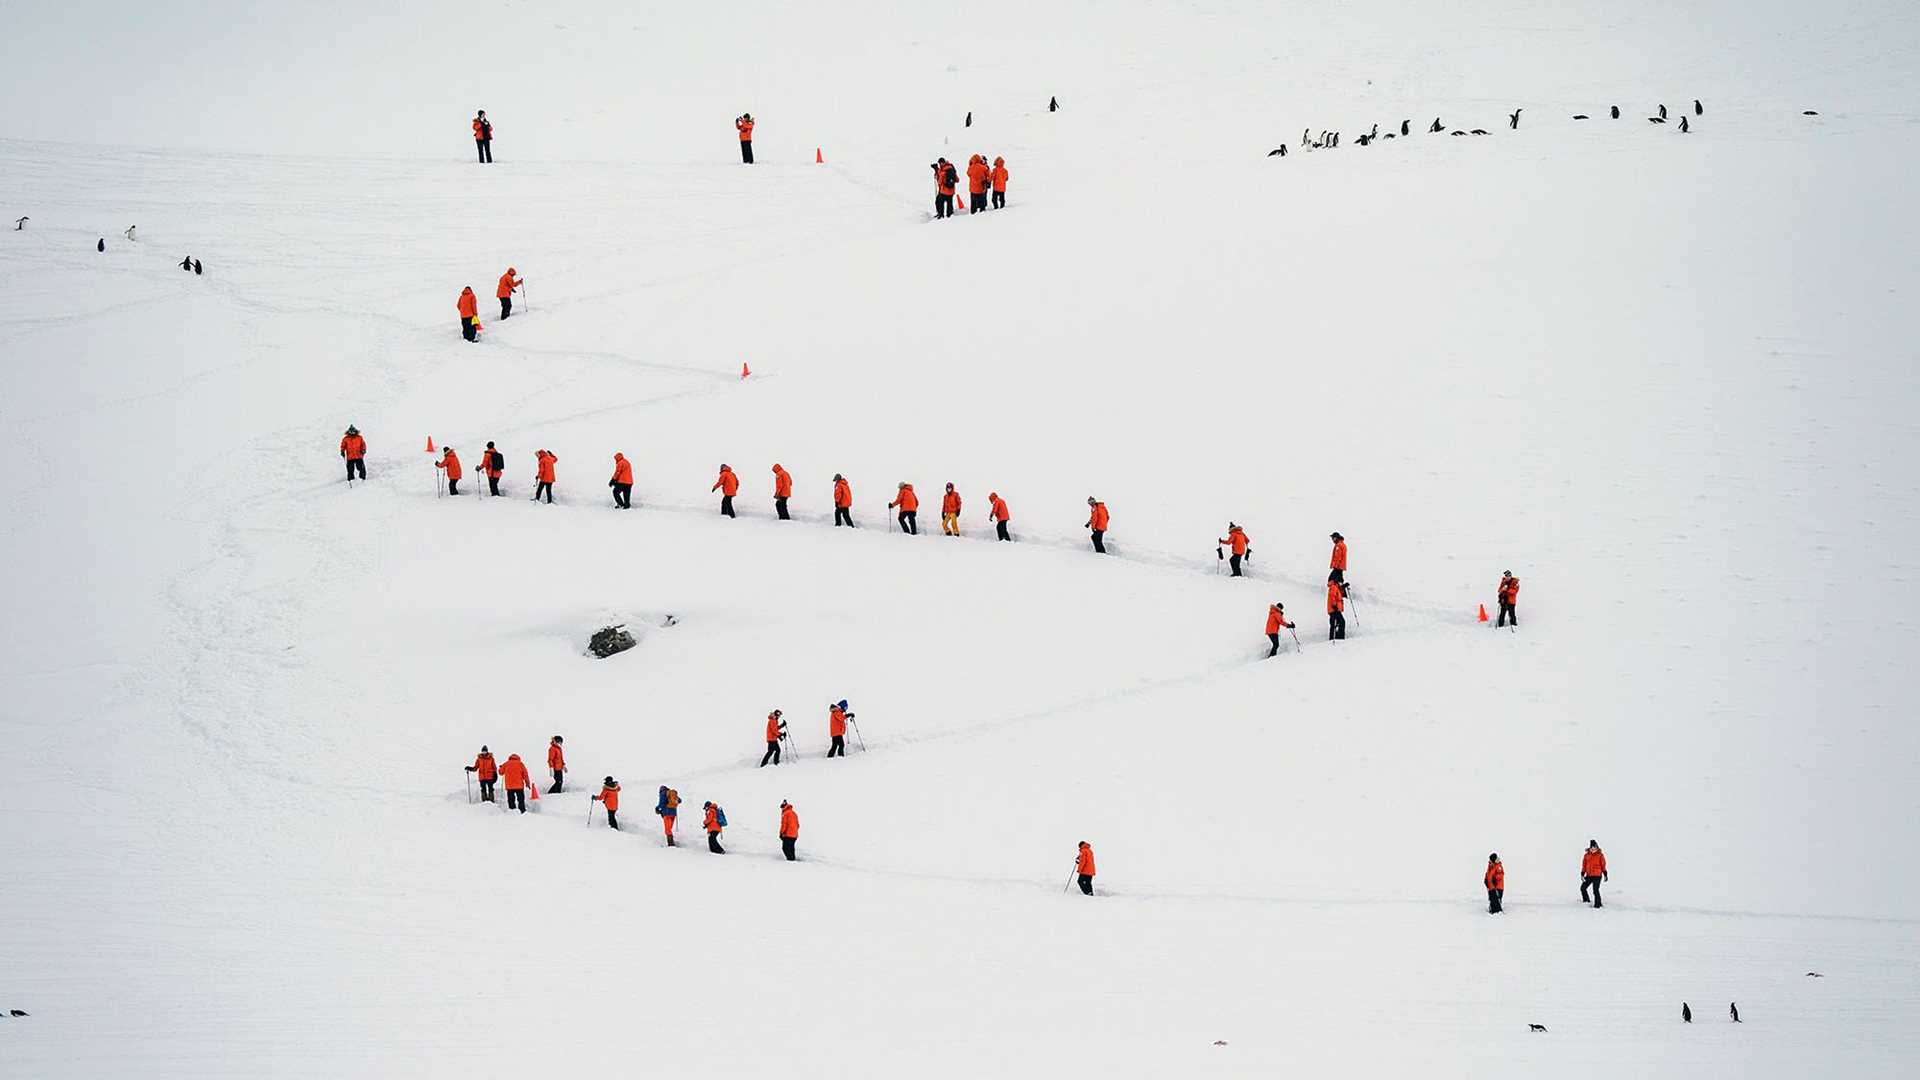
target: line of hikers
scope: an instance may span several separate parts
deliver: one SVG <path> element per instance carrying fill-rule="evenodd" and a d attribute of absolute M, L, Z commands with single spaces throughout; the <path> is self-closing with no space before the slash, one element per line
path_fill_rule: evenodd
<path fill-rule="evenodd" d="M 990 195 L 992 208 L 1004 208 L 1006 188 L 1011 176 L 1003 157 L 995 157 L 990 167 L 984 154 L 975 154 L 970 158 L 965 174 L 969 196 L 969 213 L 979 213 L 988 210 Z M 937 161 L 931 164 L 936 189 L 935 210 L 936 219 L 954 217 L 954 199 L 962 176 L 958 167 L 941 156 Z"/>
<path fill-rule="evenodd" d="M 1595 909 L 1602 908 L 1601 883 L 1610 880 L 1606 857 L 1596 840 L 1590 839 L 1588 846 L 1582 854 L 1580 870 L 1580 899 Z M 1483 884 L 1487 892 L 1489 914 L 1503 913 L 1503 903 L 1506 881 L 1504 866 L 1497 853 L 1490 853 L 1483 877 Z"/>
<path fill-rule="evenodd" d="M 473 763 L 464 767 L 479 783 L 478 802 L 496 803 L 496 787 L 504 787 L 506 808 L 526 814 L 528 796 L 537 802 L 541 795 L 519 754 L 510 754 L 505 762 L 498 762 L 488 746 L 482 745 Z M 676 847 L 676 828 L 681 799 L 676 788 L 660 784 L 654 813 L 661 818 L 666 845 Z M 595 806 L 603 808 L 608 825 L 617 831 L 621 788 L 614 776 L 605 777 L 600 791 L 590 796 L 588 824 Z M 797 861 L 798 813 L 787 800 L 781 801 L 778 832 L 786 861 Z M 709 852 L 726 854 L 719 840 L 729 821 L 723 808 L 711 800 L 704 802 L 702 827 L 707 837 Z M 562 794 L 567 770 L 564 753 L 564 736 L 554 735 L 551 739 L 547 759 L 553 781 L 546 794 Z"/>
<path fill-rule="evenodd" d="M 777 766 L 783 761 L 783 747 L 787 754 L 797 756 L 797 751 L 793 749 L 792 737 L 781 709 L 776 708 L 768 714 L 764 728 L 765 752 L 757 767 L 765 767 L 770 763 Z M 846 757 L 845 738 L 850 722 L 858 739 L 857 715 L 850 711 L 848 701 L 843 699 L 829 705 L 827 723 L 829 747 L 825 757 Z M 866 749 L 861 739 L 861 750 Z"/>

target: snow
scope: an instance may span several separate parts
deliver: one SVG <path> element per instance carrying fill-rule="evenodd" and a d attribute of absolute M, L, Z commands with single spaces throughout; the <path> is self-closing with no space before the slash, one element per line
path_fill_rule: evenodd
<path fill-rule="evenodd" d="M 0 770 L 19 784 L 1 833 L 0 1008 L 0 1077 L 215 1077 L 677 1072 L 693 1075 L 1378 1075 L 1909 1076 L 1919 1060 L 1918 812 L 1915 351 L 1902 317 L 1915 285 L 1910 186 L 1920 16 L 1903 4 L 1519 5 L 970 5 L 643 11 L 615 4 L 295 5 L 271 27 L 217 6 L 133 13 L 88 3 L 18 5 L 20 61 L 0 66 L 0 190 L 26 230 L 0 233 L 0 426 L 20 485 L 0 525 Z M 553 733 L 567 735 L 570 787 L 524 817 L 470 804 L 462 768 L 482 742 L 538 765 Z M 1009 209 L 929 224 L 928 160 L 1006 154 Z M 1330 530 L 1352 543 L 1352 637 L 1328 644 L 1319 603 Z M 1615 871 L 1601 912 L 1577 903 L 1578 856 L 1595 836 Z M 1518 633 L 1475 623 L 1503 568 L 1523 579 Z M 1232 518 L 1253 537 L 1252 581 L 1221 578 L 1212 549 Z M 850 698 L 866 749 L 826 762 L 826 703 Z M 765 714 L 784 708 L 801 760 L 757 770 Z M 609 772 L 625 785 L 621 834 L 587 821 L 587 796 Z M 334 447 L 348 422 L 368 435 L 370 482 L 346 487 Z M 665 782 L 684 796 L 683 849 L 663 848 L 650 794 Z M 920 538 L 890 533 L 883 506 L 903 479 L 922 497 Z M 487 439 L 507 453 L 506 499 L 478 498 L 472 472 Z M 1265 605 L 1284 599 L 1304 647 L 1266 661 Z M 501 127 L 493 167 L 471 164 L 465 119 L 481 104 Z M 468 466 L 460 499 L 436 498 L 428 435 Z M 603 487 L 617 449 L 636 463 L 635 510 L 616 513 Z M 1478 874 L 1496 849 L 1510 874 L 1505 916 L 1487 916 Z M 1096 847 L 1098 898 L 1064 891 L 1077 839 Z M 452 302 L 467 283 L 482 297 L 483 343 L 460 341 Z M 730 815 L 725 859 L 706 854 L 696 823 L 707 798 Z M 585 640 L 612 621 L 638 631 L 637 649 L 596 662 Z M 1086 496 L 1112 507 L 1111 558 L 1086 550 Z M 497 322 L 490 286 L 512 264 L 531 305 Z M 832 474 L 852 480 L 860 530 L 830 529 Z M 530 503 L 536 448 L 559 455 L 555 506 Z M 1688 135 L 1641 118 L 1699 97 L 1707 108 Z M 724 460 L 744 481 L 732 522 L 707 490 Z M 964 540 L 938 535 L 944 482 L 965 495 Z M 794 473 L 794 522 L 772 519 L 772 462 Z M 779 801 L 801 813 L 800 863 L 778 856 Z M 1007 497 L 1018 544 L 992 542 L 987 491 Z M 757 116 L 755 167 L 738 165 L 730 118 Z M 1407 117 L 1416 135 L 1359 149 L 1356 134 Z M 1301 152 L 1301 128 L 1344 130 L 1338 152 Z M 1488 138 L 1421 135 L 1435 114 Z"/>

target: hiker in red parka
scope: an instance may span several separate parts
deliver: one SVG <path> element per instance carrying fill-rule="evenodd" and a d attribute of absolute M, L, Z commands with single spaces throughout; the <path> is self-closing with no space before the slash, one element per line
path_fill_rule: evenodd
<path fill-rule="evenodd" d="M 1608 877 L 1606 856 L 1595 840 L 1590 839 L 1589 846 L 1583 854 L 1581 871 L 1582 881 L 1580 891 L 1583 902 L 1588 900 L 1589 888 L 1592 892 L 1591 906 L 1597 909 L 1603 906 L 1600 893 L 1600 886 Z"/>
<path fill-rule="evenodd" d="M 788 736 L 787 727 L 781 709 L 774 709 L 767 717 L 765 729 L 766 751 L 759 765 L 764 768 L 769 762 L 777 766 L 781 761 L 781 742 Z"/>
<path fill-rule="evenodd" d="M 1347 545 L 1342 535 L 1338 532 L 1329 534 L 1333 544 L 1330 560 L 1329 580 L 1341 584 L 1343 596 L 1346 592 L 1345 574 L 1348 566 L 1348 556 Z"/>
<path fill-rule="evenodd" d="M 742 159 L 743 163 L 750 164 L 754 163 L 754 159 L 752 147 L 752 137 L 755 121 L 750 113 L 744 113 L 736 119 L 736 126 Z"/>
<path fill-rule="evenodd" d="M 1075 863 L 1075 871 L 1080 889 L 1086 895 L 1093 896 L 1093 880 L 1096 872 L 1094 855 L 1089 843 L 1083 840 L 1079 843 Z"/>
<path fill-rule="evenodd" d="M 552 488 L 555 478 L 555 466 L 558 457 L 544 448 L 537 451 L 536 455 L 538 483 L 533 497 L 533 501 L 539 501 L 544 492 L 546 502 L 551 505 L 553 501 Z"/>
<path fill-rule="evenodd" d="M 992 192 L 992 208 L 1004 208 L 1006 187 L 1010 177 L 1010 172 L 1005 168 L 1004 158 L 996 157 L 990 176 Z"/>
<path fill-rule="evenodd" d="M 720 513 L 730 518 L 736 517 L 732 501 L 739 488 L 739 481 L 737 476 L 726 463 L 720 466 L 718 478 L 710 490 L 720 491 L 722 495 Z"/>
<path fill-rule="evenodd" d="M 1282 604 L 1276 600 L 1270 607 L 1265 628 L 1265 632 L 1271 643 L 1269 658 L 1277 655 L 1280 642 L 1279 633 L 1280 628 L 1292 629 L 1297 625 L 1286 620 Z"/>
<path fill-rule="evenodd" d="M 954 205 L 953 201 L 958 180 L 958 173 L 954 166 L 942 156 L 931 165 L 936 183 L 936 219 L 949 218 L 954 215 Z"/>
<path fill-rule="evenodd" d="M 846 753 L 844 738 L 846 733 L 848 720 L 855 715 L 847 711 L 847 703 L 843 700 L 830 706 L 829 722 L 830 748 L 827 756 L 831 758 L 837 756 L 845 758 Z"/>
<path fill-rule="evenodd" d="M 495 786 L 498 776 L 498 768 L 494 757 L 487 746 L 483 745 L 472 765 L 466 767 L 466 771 L 475 773 L 480 784 L 482 801 L 495 801 Z"/>
<path fill-rule="evenodd" d="M 490 440 L 483 454 L 480 466 L 482 472 L 487 478 L 490 496 L 500 496 L 499 481 L 505 467 L 505 458 Z"/>
<path fill-rule="evenodd" d="M 771 467 L 775 478 L 774 490 L 776 514 L 779 520 L 790 520 L 788 509 L 788 501 L 792 493 L 792 477 L 778 462 Z"/>
<path fill-rule="evenodd" d="M 962 499 L 952 483 L 947 483 L 942 500 L 941 517 L 943 534 L 956 537 L 962 535 L 957 522 L 962 509 Z"/>
<path fill-rule="evenodd" d="M 1517 618 L 1516 605 L 1520 582 L 1510 571 L 1504 571 L 1498 590 L 1499 616 L 1496 627 L 1506 626 L 1509 622 L 1517 629 Z"/>
<path fill-rule="evenodd" d="M 486 116 L 484 110 L 480 110 L 472 122 L 472 127 L 479 163 L 492 163 L 491 142 L 493 134 L 493 126 Z"/>
<path fill-rule="evenodd" d="M 592 801 L 602 802 L 605 808 L 607 820 L 610 827 L 618 831 L 617 816 L 619 801 L 620 786 L 613 776 L 608 776 L 604 779 L 602 792 L 591 797 Z"/>
<path fill-rule="evenodd" d="M 608 485 L 612 490 L 616 507 L 623 509 L 631 508 L 631 491 L 634 483 L 631 464 L 622 453 L 615 452 L 614 457 L 614 471 Z"/>
<path fill-rule="evenodd" d="M 512 293 L 525 283 L 516 277 L 516 270 L 510 266 L 497 283 L 496 296 L 500 303 L 500 317 L 503 321 L 509 317 L 512 309 Z"/>
<path fill-rule="evenodd" d="M 364 460 L 367 449 L 365 440 L 354 426 L 350 425 L 346 430 L 340 442 L 340 456 L 346 460 L 347 478 L 350 483 L 358 473 L 359 479 L 366 479 Z"/>
<path fill-rule="evenodd" d="M 506 789 L 508 809 L 516 809 L 523 814 L 527 812 L 526 804 L 527 790 L 530 784 L 529 770 L 518 754 L 510 754 L 508 760 L 500 766 L 500 778 Z"/>
<path fill-rule="evenodd" d="M 1218 539 L 1217 544 L 1231 547 L 1230 568 L 1230 576 L 1237 577 L 1242 576 L 1242 561 L 1250 552 L 1250 539 L 1236 523 L 1230 522 L 1227 538 Z"/>
<path fill-rule="evenodd" d="M 553 784 L 548 790 L 549 794 L 562 793 L 566 766 L 563 749 L 563 736 L 555 735 L 551 737 L 547 760 L 548 766 L 553 778 Z"/>
<path fill-rule="evenodd" d="M 1329 622 L 1329 640 L 1339 640 L 1345 637 L 1344 601 L 1345 599 L 1341 584 L 1330 580 L 1327 584 L 1327 610 Z"/>
<path fill-rule="evenodd" d="M 1011 541 L 1008 528 L 1010 513 L 1006 503 L 996 492 L 990 492 L 988 497 L 989 505 L 989 518 L 994 521 L 996 527 L 997 541 Z"/>
<path fill-rule="evenodd" d="M 479 326 L 477 322 L 477 299 L 470 286 L 464 288 L 457 302 L 457 308 L 461 318 L 463 338 L 469 342 L 477 341 Z"/>
<path fill-rule="evenodd" d="M 967 171 L 970 199 L 969 205 L 970 213 L 984 212 L 987 208 L 987 196 L 989 168 L 983 156 L 975 154 L 971 159 Z"/>
<path fill-rule="evenodd" d="M 448 495 L 458 495 L 457 485 L 463 474 L 461 463 L 452 446 L 446 446 L 443 451 L 443 458 L 435 462 L 436 468 L 444 470 L 447 475 Z"/>

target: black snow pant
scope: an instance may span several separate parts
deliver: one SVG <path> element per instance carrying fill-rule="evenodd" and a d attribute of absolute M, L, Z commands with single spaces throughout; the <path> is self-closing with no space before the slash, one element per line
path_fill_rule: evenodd
<path fill-rule="evenodd" d="M 490 145 L 491 139 L 477 139 L 476 144 L 477 155 L 479 163 L 491 163 L 492 161 Z"/>
<path fill-rule="evenodd" d="M 754 163 L 754 159 L 751 140 L 740 140 L 740 146 L 741 154 L 743 163 L 751 164 Z"/>
<path fill-rule="evenodd" d="M 1502 913 L 1502 901 L 1505 890 L 1489 888 L 1487 892 L 1489 904 L 1489 913 Z"/>
<path fill-rule="evenodd" d="M 1277 633 L 1267 634 L 1271 644 L 1271 648 L 1269 653 L 1269 657 L 1276 656 L 1280 645 L 1280 637 Z"/>
<path fill-rule="evenodd" d="M 526 797 L 524 788 L 507 790 L 507 804 L 509 809 L 516 809 L 522 813 L 526 813 Z"/>
<path fill-rule="evenodd" d="M 719 842 L 719 837 L 720 833 L 717 831 L 709 831 L 707 834 L 709 852 L 717 854 L 726 854 Z"/>
<path fill-rule="evenodd" d="M 499 476 L 496 474 L 488 473 L 487 478 L 490 496 L 499 496 Z"/>
<path fill-rule="evenodd" d="M 1090 896 L 1093 894 L 1093 879 L 1092 875 L 1080 874 L 1077 878 L 1078 883 L 1083 894 Z"/>
<path fill-rule="evenodd" d="M 477 333 L 475 327 L 475 322 L 473 318 L 463 316 L 461 320 L 463 338 L 470 342 L 477 340 Z"/>
<path fill-rule="evenodd" d="M 449 478 L 447 482 L 448 488 L 448 496 L 458 495 L 457 486 L 459 480 L 456 478 Z"/>
<path fill-rule="evenodd" d="M 917 535 L 917 511 L 901 511 L 897 517 L 902 531 L 909 534 Z"/>
<path fill-rule="evenodd" d="M 504 297 L 499 297 L 500 309 L 500 317 L 502 320 L 507 319 L 510 315 L 512 307 L 511 295 Z"/>
<path fill-rule="evenodd" d="M 984 212 L 988 208 L 987 203 L 987 192 L 970 193 L 970 212 L 975 213 Z"/>
<path fill-rule="evenodd" d="M 1345 639 L 1345 621 L 1343 611 L 1333 611 L 1328 613 L 1329 625 L 1329 640 Z"/>
<path fill-rule="evenodd" d="M 788 499 L 785 497 L 776 497 L 775 502 L 776 513 L 779 520 L 790 520 L 788 509 Z"/>
<path fill-rule="evenodd" d="M 835 527 L 843 526 L 852 527 L 853 523 L 850 512 L 850 508 L 846 507 L 836 507 L 834 523 Z"/>
<path fill-rule="evenodd" d="M 797 837 L 781 837 L 782 850 L 786 861 L 797 861 L 796 849 Z"/>
<path fill-rule="evenodd" d="M 1004 208 L 1005 204 L 1005 192 L 997 190 L 992 193 L 992 206 L 995 208 Z"/>
<path fill-rule="evenodd" d="M 631 508 L 630 496 L 632 485 L 628 484 L 612 484 L 614 502 L 618 508 Z"/>
<path fill-rule="evenodd" d="M 830 758 L 836 756 L 845 757 L 845 749 L 844 736 L 832 736 L 830 748 L 827 756 Z"/>
<path fill-rule="evenodd" d="M 950 194 L 938 194 L 936 198 L 936 218 L 951 218 L 954 214 L 954 196 Z"/>
<path fill-rule="evenodd" d="M 562 793 L 563 789 L 563 780 L 564 774 L 562 770 L 552 770 L 553 784 L 548 790 L 548 794 L 555 794 Z"/>
<path fill-rule="evenodd" d="M 483 779 L 479 781 L 482 801 L 495 801 L 495 790 L 496 780 L 492 779 Z"/>
<path fill-rule="evenodd" d="M 1230 576 L 1235 577 L 1243 576 L 1241 566 L 1243 557 L 1237 554 L 1229 557 Z"/>
<path fill-rule="evenodd" d="M 1587 902 L 1589 887 L 1592 891 L 1591 903 L 1593 907 L 1598 908 L 1603 906 L 1600 893 L 1602 881 L 1602 877 L 1595 876 L 1591 877 L 1583 877 L 1580 891 L 1582 900 Z"/>
<path fill-rule="evenodd" d="M 730 518 L 736 517 L 732 502 L 732 497 L 723 495 L 720 510 L 721 514 Z"/>
<path fill-rule="evenodd" d="M 1008 530 L 1008 521 L 1001 520 L 996 523 L 996 532 L 998 541 L 1010 541 L 1010 536 Z"/>
<path fill-rule="evenodd" d="M 610 808 L 606 810 L 607 820 L 610 828 L 618 830 L 616 811 Z"/>
<path fill-rule="evenodd" d="M 363 480 L 367 477 L 363 458 L 349 458 L 346 460 L 347 478 L 351 481 L 356 475 Z"/>
<path fill-rule="evenodd" d="M 533 497 L 533 501 L 539 501 L 544 493 L 545 500 L 548 504 L 552 504 L 552 483 L 543 481 L 538 483 Z"/>
<path fill-rule="evenodd" d="M 760 763 L 760 767 L 764 767 L 770 762 L 776 765 L 781 763 L 781 751 L 779 741 L 768 741 L 766 745 L 767 749 Z"/>
<path fill-rule="evenodd" d="M 1094 530 L 1091 534 L 1093 550 L 1098 553 L 1105 553 L 1104 542 L 1104 530 Z"/>
<path fill-rule="evenodd" d="M 1517 628 L 1517 615 L 1514 604 L 1504 602 L 1499 604 L 1499 614 L 1496 627 L 1505 626 L 1509 621 Z"/>

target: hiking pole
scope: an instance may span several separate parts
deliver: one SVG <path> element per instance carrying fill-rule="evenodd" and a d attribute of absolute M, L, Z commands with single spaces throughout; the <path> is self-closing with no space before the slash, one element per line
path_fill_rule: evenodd
<path fill-rule="evenodd" d="M 1063 889 L 1063 893 L 1069 893 L 1077 877 L 1077 864 L 1074 871 L 1070 872 L 1069 876 Z"/>
<path fill-rule="evenodd" d="M 589 803 L 588 812 L 585 823 L 586 825 L 591 826 L 591 822 L 594 808 L 597 804 L 597 800 L 590 799 Z"/>
<path fill-rule="evenodd" d="M 1288 628 L 1289 632 L 1296 644 L 1296 653 L 1302 651 L 1302 647 L 1297 635 L 1296 630 L 1291 626 Z"/>
<path fill-rule="evenodd" d="M 856 738 L 863 753 L 867 750 L 864 744 L 864 740 L 861 734 L 856 720 L 852 714 L 848 714 L 848 721 L 852 725 L 856 735 Z"/>
<path fill-rule="evenodd" d="M 530 293 L 524 280 L 520 285 L 519 288 L 523 295 L 523 301 L 526 312 L 530 313 L 531 309 L 530 298 Z"/>
<path fill-rule="evenodd" d="M 467 800 L 470 805 L 474 802 L 473 779 L 471 771 L 464 774 L 466 778 L 467 796 Z"/>
<path fill-rule="evenodd" d="M 1353 608 L 1353 620 L 1355 629 L 1358 629 L 1357 606 L 1357 601 L 1351 593 L 1345 583 L 1343 583 L 1343 594 L 1348 602 L 1349 606 Z"/>

